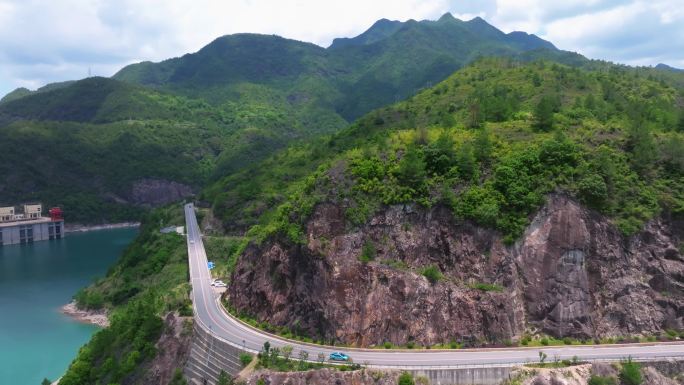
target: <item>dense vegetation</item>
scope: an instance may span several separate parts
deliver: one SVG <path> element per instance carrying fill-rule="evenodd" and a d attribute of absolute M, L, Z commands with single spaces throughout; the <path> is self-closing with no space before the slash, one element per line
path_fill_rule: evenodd
<path fill-rule="evenodd" d="M 158 63 L 147 62 L 128 66 L 115 75 L 116 80 L 148 85 L 194 97 L 200 97 L 215 103 L 233 99 L 237 95 L 248 98 L 257 90 L 274 98 L 286 98 L 299 109 L 305 109 L 310 123 L 317 112 L 341 117 L 350 121 L 373 109 L 412 95 L 418 89 L 439 81 L 479 56 L 519 56 L 538 55 L 570 61 L 578 60 L 579 55 L 558 51 L 552 44 L 532 35 L 519 32 L 506 34 L 478 18 L 465 22 L 446 14 L 437 21 L 419 21 L 395 22 L 380 20 L 362 34 L 353 39 L 336 39 L 328 49 L 275 36 L 244 34 L 225 36 L 217 39 L 196 53 Z"/>
<path fill-rule="evenodd" d="M 205 102 L 158 92 L 108 79 L 91 78 L 48 92 L 41 92 L 0 105 L 0 171 L 5 177 L 5 183 L 0 183 L 0 199 L 5 205 L 37 199 L 48 205 L 58 204 L 64 207 L 70 222 L 118 221 L 139 218 L 139 211 L 132 209 L 132 184 L 147 178 L 154 178 L 175 181 L 198 189 L 210 180 L 219 164 L 228 164 L 219 169 L 237 168 L 255 160 L 252 147 L 258 143 L 259 151 L 269 151 L 284 145 L 276 138 L 297 125 L 296 119 L 268 103 L 229 102 L 217 107 Z"/>
<path fill-rule="evenodd" d="M 278 232 L 299 243 L 302 236 L 302 224 L 319 201 L 334 201 L 344 205 L 351 224 L 362 225 L 384 204 L 414 203 L 427 207 L 442 204 L 451 207 L 456 217 L 498 229 L 511 241 L 517 238 L 548 193 L 560 191 L 574 195 L 587 205 L 609 216 L 625 234 L 634 233 L 648 220 L 661 213 L 680 215 L 684 209 L 683 193 L 684 145 L 680 90 L 639 70 L 610 66 L 596 70 L 583 70 L 543 61 L 525 64 L 509 60 L 482 60 L 405 102 L 373 112 L 335 136 L 288 149 L 250 170 L 227 177 L 205 192 L 205 197 L 213 198 L 216 213 L 224 218 L 238 218 L 246 224 L 259 223 L 249 234 L 259 239 Z"/>
<path fill-rule="evenodd" d="M 314 45 L 272 36 L 241 34 L 219 38 L 196 53 L 158 63 L 143 63 L 126 67 L 112 79 L 92 78 L 47 86 L 36 91 L 16 90 L 0 102 L 0 169 L 7 183 L 0 183 L 0 201 L 6 205 L 36 199 L 48 205 L 63 205 L 71 222 L 95 222 L 139 219 L 139 212 L 130 208 L 135 201 L 131 196 L 135 183 L 148 178 L 170 180 L 188 185 L 197 190 L 213 179 L 233 174 L 285 147 L 289 143 L 339 131 L 350 120 L 377 107 L 411 95 L 419 88 L 441 80 L 456 69 L 480 55 L 520 55 L 534 49 L 537 55 L 565 55 L 543 40 L 523 34 L 506 35 L 480 20 L 465 22 L 446 16 L 437 21 L 399 23 L 390 33 L 375 33 L 376 25 L 366 33 L 377 35 L 374 39 L 356 40 L 326 49 Z"/>
<path fill-rule="evenodd" d="M 182 219 L 180 207 L 154 211 L 145 218 L 139 236 L 105 277 L 74 296 L 80 308 L 108 308 L 111 313 L 110 317 L 111 325 L 95 334 L 89 343 L 82 347 L 59 384 L 114 384 L 140 375 L 141 366 L 157 355 L 155 345 L 163 330 L 162 314 L 175 311 L 182 315 L 191 315 L 192 311 L 189 296 L 187 257 L 184 238 L 176 234 L 160 234 L 158 226 L 165 223 L 178 224 Z"/>
<path fill-rule="evenodd" d="M 379 22 L 357 38 L 337 40 L 329 49 L 273 36 L 242 34 L 220 37 L 196 53 L 158 63 L 141 63 L 124 68 L 112 79 L 92 78 L 46 86 L 34 92 L 18 89 L 0 102 L 0 170 L 7 181 L 0 184 L 0 203 L 9 204 L 32 200 L 65 207 L 70 222 L 117 221 L 140 218 L 140 211 L 131 209 L 133 185 L 148 178 L 178 181 L 197 190 L 219 178 L 240 181 L 221 208 L 225 217 L 246 208 L 248 215 L 235 218 L 234 224 L 243 228 L 264 211 L 262 205 L 244 207 L 242 197 L 264 181 L 245 182 L 240 172 L 295 142 L 310 143 L 314 138 L 340 131 L 351 120 L 371 110 L 404 98 L 447 77 L 451 72 L 484 55 L 505 56 L 527 61 L 543 58 L 583 67 L 607 67 L 604 63 L 592 62 L 578 55 L 558 50 L 548 42 L 521 32 L 505 34 L 478 18 L 464 23 L 448 14 L 436 21 Z M 481 105 L 482 111 L 472 114 L 472 125 L 482 118 L 507 119 L 517 95 L 502 89 L 492 90 L 496 95 L 479 95 L 494 105 Z M 668 82 L 684 86 L 684 75 L 670 71 L 658 71 Z M 290 165 L 271 164 L 274 174 L 291 174 Z M 316 148 L 324 158 L 329 149 L 324 146 Z M 287 151 L 300 151 L 296 145 Z"/>

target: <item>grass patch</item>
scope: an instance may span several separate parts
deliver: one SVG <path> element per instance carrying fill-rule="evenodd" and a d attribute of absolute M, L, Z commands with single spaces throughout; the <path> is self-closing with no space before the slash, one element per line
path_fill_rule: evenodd
<path fill-rule="evenodd" d="M 443 276 L 439 268 L 434 265 L 431 265 L 426 267 L 421 270 L 421 274 L 432 284 L 434 284 L 441 280 Z"/>
<path fill-rule="evenodd" d="M 480 290 L 486 292 L 503 292 L 504 288 L 501 286 L 495 284 L 485 283 L 476 283 L 469 285 L 470 288 Z"/>

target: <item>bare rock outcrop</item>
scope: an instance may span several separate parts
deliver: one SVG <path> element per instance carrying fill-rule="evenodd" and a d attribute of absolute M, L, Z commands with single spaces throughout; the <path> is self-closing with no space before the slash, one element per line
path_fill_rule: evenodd
<path fill-rule="evenodd" d="M 625 237 L 605 218 L 585 208 L 565 195 L 551 195 L 519 241 L 514 246 L 506 246 L 498 232 L 455 220 L 448 208 L 419 209 L 413 206 L 391 206 L 375 215 L 366 225 L 356 228 L 347 223 L 342 206 L 328 203 L 318 205 L 306 226 L 306 244 L 298 246 L 279 238 L 248 247 L 234 271 L 227 295 L 232 306 L 257 318 L 323 340 L 366 346 L 385 342 L 431 344 L 453 341 L 499 342 L 519 338 L 525 331 L 536 330 L 560 337 L 589 338 L 657 333 L 669 328 L 684 328 L 684 263 L 678 247 L 681 236 L 680 227 L 661 219 L 651 221 L 637 236 Z M 436 266 L 444 277 L 432 284 L 420 272 L 427 266 Z M 365 246 L 375 251 L 375 259 L 366 263 L 359 260 Z"/>
<path fill-rule="evenodd" d="M 161 179 L 143 179 L 136 182 L 132 185 L 128 200 L 132 203 L 141 206 L 156 207 L 178 201 L 193 195 L 192 187 L 173 181 Z"/>
<path fill-rule="evenodd" d="M 680 383 L 671 378 L 667 377 L 652 367 L 645 367 L 642 371 L 643 381 L 642 385 L 678 385 Z"/>

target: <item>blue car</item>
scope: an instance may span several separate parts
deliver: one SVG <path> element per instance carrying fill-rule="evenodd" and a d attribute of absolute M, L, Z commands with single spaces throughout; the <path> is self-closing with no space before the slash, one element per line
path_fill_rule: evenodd
<path fill-rule="evenodd" d="M 348 361 L 350 357 L 345 354 L 340 352 L 334 352 L 329 355 L 329 360 L 334 361 Z"/>

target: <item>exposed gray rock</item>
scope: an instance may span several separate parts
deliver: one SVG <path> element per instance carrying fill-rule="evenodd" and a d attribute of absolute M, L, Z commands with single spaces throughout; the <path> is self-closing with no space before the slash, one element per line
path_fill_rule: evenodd
<path fill-rule="evenodd" d="M 618 371 L 615 364 L 609 363 L 597 363 L 592 365 L 591 374 L 596 376 L 607 377 L 613 377 L 617 378 L 618 374 Z"/>
<path fill-rule="evenodd" d="M 646 367 L 642 369 L 643 382 L 642 385 L 679 385 L 679 383 L 673 379 L 667 377 L 662 374 L 652 367 Z"/>
<path fill-rule="evenodd" d="M 177 368 L 183 368 L 187 361 L 190 349 L 190 343 L 192 336 L 192 319 L 187 317 L 180 317 L 173 313 L 168 313 L 164 320 L 164 329 L 160 337 L 155 346 L 158 353 L 152 360 L 143 364 L 139 370 L 132 376 L 122 381 L 122 385 L 145 384 L 168 384 L 175 372 Z"/>
<path fill-rule="evenodd" d="M 193 195 L 192 187 L 177 182 L 160 179 L 143 179 L 134 183 L 131 189 L 130 196 L 130 201 L 136 205 L 156 207 L 178 201 Z"/>

